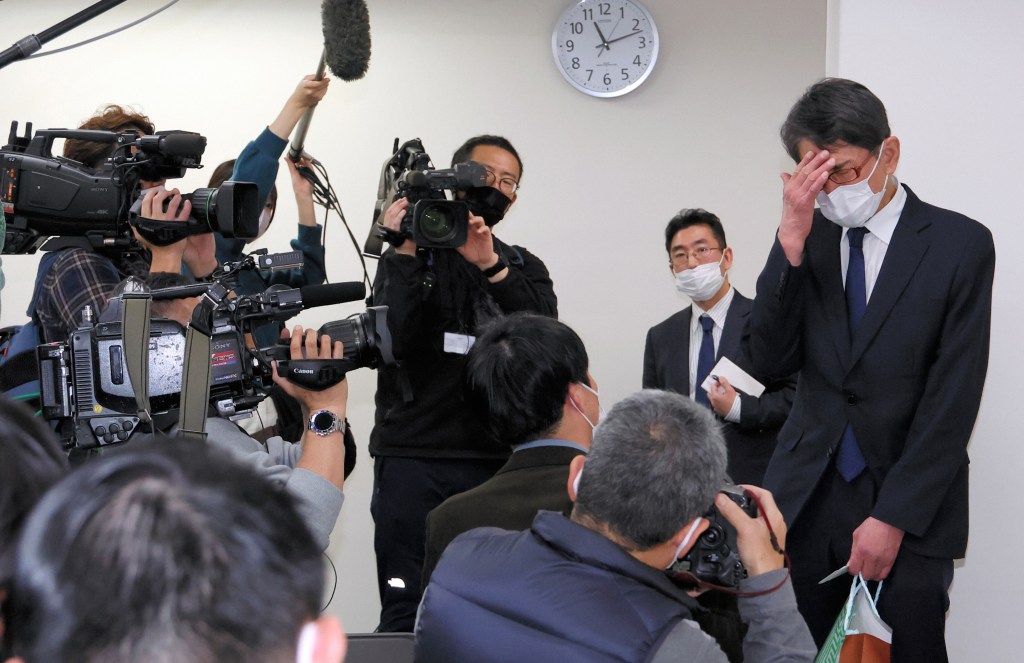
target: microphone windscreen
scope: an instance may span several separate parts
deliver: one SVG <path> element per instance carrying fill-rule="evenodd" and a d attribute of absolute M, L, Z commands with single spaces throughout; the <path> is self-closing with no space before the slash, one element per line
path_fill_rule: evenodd
<path fill-rule="evenodd" d="M 341 283 L 307 286 L 301 288 L 302 308 L 306 309 L 361 300 L 366 296 L 365 284 L 361 282 L 343 282 Z"/>
<path fill-rule="evenodd" d="M 364 76 L 369 65 L 371 43 L 368 10 L 365 0 L 324 0 L 322 6 L 322 18 L 324 37 L 324 45 L 327 65 L 334 75 L 346 81 L 356 80 Z"/>

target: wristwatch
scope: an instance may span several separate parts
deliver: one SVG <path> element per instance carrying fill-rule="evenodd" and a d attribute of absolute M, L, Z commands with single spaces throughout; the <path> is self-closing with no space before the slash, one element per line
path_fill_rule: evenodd
<path fill-rule="evenodd" d="M 344 434 L 348 424 L 344 420 L 340 420 L 334 412 L 326 409 L 320 409 L 311 414 L 308 421 L 308 428 L 318 436 L 323 437 L 327 436 L 335 432 L 340 431 Z"/>
<path fill-rule="evenodd" d="M 494 265 L 481 271 L 482 275 L 487 278 L 492 278 L 508 266 L 508 264 L 503 257 L 499 255 L 498 260 Z"/>

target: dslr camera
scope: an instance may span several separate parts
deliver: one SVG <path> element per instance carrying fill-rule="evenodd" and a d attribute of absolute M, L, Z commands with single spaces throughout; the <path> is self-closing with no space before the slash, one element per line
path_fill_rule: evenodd
<path fill-rule="evenodd" d="M 207 139 L 196 132 L 172 131 L 139 137 L 135 132 L 54 129 L 40 130 L 33 136 L 30 122 L 23 137 L 17 135 L 18 123 L 13 121 L 7 145 L 0 148 L 0 197 L 7 226 L 3 254 L 31 254 L 40 248 L 51 250 L 72 246 L 130 250 L 137 247 L 130 228 L 135 225 L 143 236 L 156 244 L 165 245 L 191 235 L 216 231 L 229 238 L 252 239 L 258 234 L 258 221 L 261 207 L 255 183 L 227 182 L 215 189 L 199 189 L 187 195 L 193 201 L 191 218 L 185 223 L 143 219 L 138 213 L 141 206 L 141 182 L 183 177 L 188 168 L 199 168 Z M 95 168 L 52 154 L 53 140 L 61 138 L 112 144 L 112 156 Z M 56 239 L 43 246 L 51 236 Z"/>
<path fill-rule="evenodd" d="M 381 257 L 384 239 L 397 245 L 408 238 L 423 248 L 458 248 L 466 243 L 468 235 L 469 207 L 464 201 L 449 199 L 449 194 L 487 185 L 487 171 L 482 165 L 471 161 L 460 163 L 449 169 L 435 169 L 428 154 L 424 150 L 421 140 L 416 138 L 399 146 L 396 138 L 396 152 L 384 163 L 374 215 L 374 223 L 364 248 L 364 254 L 374 257 Z M 383 227 L 380 222 L 382 213 L 399 197 L 408 198 L 409 206 L 398 233 Z"/>
<path fill-rule="evenodd" d="M 703 532 L 686 556 L 676 561 L 667 571 L 668 575 L 679 584 L 692 586 L 696 581 L 735 589 L 747 576 L 747 572 L 740 559 L 735 528 L 720 514 L 716 507 L 714 505 L 703 515 L 710 523 L 708 529 Z M 758 508 L 756 502 L 746 490 L 736 485 L 726 484 L 719 490 L 744 510 L 749 517 L 758 517 Z"/>

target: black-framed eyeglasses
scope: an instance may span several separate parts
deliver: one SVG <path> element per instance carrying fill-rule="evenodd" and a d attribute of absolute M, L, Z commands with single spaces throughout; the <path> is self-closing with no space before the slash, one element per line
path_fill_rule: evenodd
<path fill-rule="evenodd" d="M 859 166 L 833 171 L 827 179 L 832 182 L 840 185 L 849 183 L 854 181 L 861 177 L 861 172 L 866 166 L 869 160 L 873 157 L 877 160 L 881 156 L 872 151 Z"/>
<path fill-rule="evenodd" d="M 486 173 L 486 185 L 497 188 L 509 197 L 513 195 L 519 190 L 519 182 L 510 177 L 503 177 L 499 178 L 491 169 L 485 167 Z"/>
<path fill-rule="evenodd" d="M 713 251 L 722 251 L 723 249 L 719 247 L 699 247 L 689 251 L 679 250 L 673 253 L 672 258 L 672 263 L 681 263 L 686 262 L 688 265 L 690 258 L 699 264 L 709 262 L 714 256 Z"/>

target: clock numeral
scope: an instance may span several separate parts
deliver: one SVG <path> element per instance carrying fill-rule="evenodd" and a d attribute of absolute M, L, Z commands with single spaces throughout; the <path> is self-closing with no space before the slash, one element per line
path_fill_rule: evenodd
<path fill-rule="evenodd" d="M 640 44 L 639 48 L 642 49 L 646 48 L 647 42 L 647 41 L 646 37 L 641 36 L 640 39 Z"/>
<path fill-rule="evenodd" d="M 583 22 L 574 22 L 570 24 L 572 34 L 583 34 Z"/>
<path fill-rule="evenodd" d="M 622 80 L 629 80 L 629 76 L 628 72 L 626 68 L 622 68 L 621 71 Z"/>
<path fill-rule="evenodd" d="M 572 60 L 572 68 L 575 69 L 580 69 L 580 62 L 578 57 L 574 57 Z"/>
<path fill-rule="evenodd" d="M 624 19 L 624 7 L 620 7 L 620 20 L 623 19 Z"/>
<path fill-rule="evenodd" d="M 641 66 L 640 56 L 638 54 L 633 60 L 633 64 L 638 67 Z"/>
<path fill-rule="evenodd" d="M 636 31 L 640 29 L 639 27 L 640 25 L 640 20 L 638 19 L 633 19 L 633 26 L 632 31 Z"/>
<path fill-rule="evenodd" d="M 593 69 L 587 69 L 586 71 L 588 75 L 587 77 L 587 81 L 590 82 L 592 78 L 594 71 Z"/>
<path fill-rule="evenodd" d="M 610 10 L 611 8 L 610 3 L 603 2 L 598 4 L 601 16 L 606 16 L 610 15 Z"/>
<path fill-rule="evenodd" d="M 574 51 L 574 44 L 573 40 L 568 40 L 564 43 L 567 49 L 569 53 Z"/>
<path fill-rule="evenodd" d="M 588 20 L 589 21 L 593 19 L 593 9 L 583 9 L 583 14 L 584 20 Z"/>
<path fill-rule="evenodd" d="M 603 77 L 603 82 L 606 86 L 611 84 L 611 79 L 609 74 L 605 73 Z"/>

